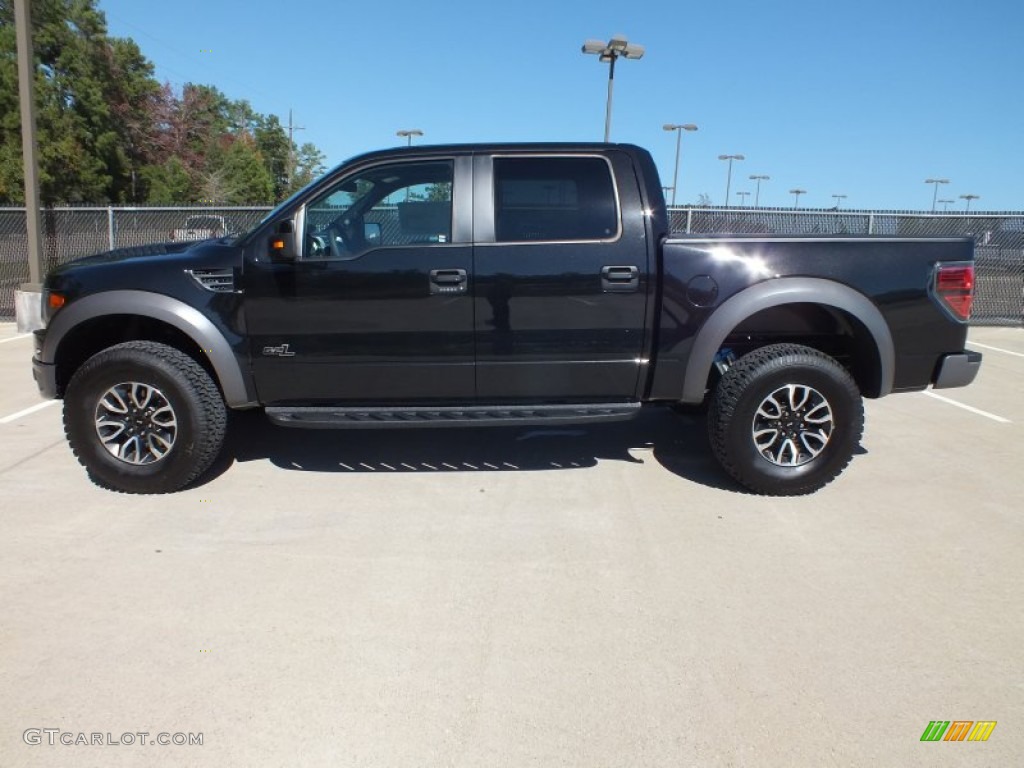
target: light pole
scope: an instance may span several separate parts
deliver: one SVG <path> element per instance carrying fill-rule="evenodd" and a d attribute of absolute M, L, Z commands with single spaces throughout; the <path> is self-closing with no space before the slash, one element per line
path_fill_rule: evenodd
<path fill-rule="evenodd" d="M 741 198 L 741 207 L 746 207 L 746 199 L 752 194 L 748 191 L 737 191 L 737 196 Z"/>
<path fill-rule="evenodd" d="M 794 204 L 794 208 L 798 208 L 799 197 L 801 194 L 805 194 L 806 190 L 798 188 L 796 188 L 789 190 L 789 194 L 794 194 L 795 198 Z"/>
<path fill-rule="evenodd" d="M 609 143 L 613 95 L 613 87 L 615 63 L 620 56 L 629 59 L 641 59 L 645 52 L 644 46 L 629 43 L 622 35 L 615 35 L 607 42 L 595 40 L 586 40 L 581 49 L 583 53 L 597 55 L 602 63 L 609 63 L 609 74 L 607 96 L 604 141 Z"/>
<path fill-rule="evenodd" d="M 934 185 L 933 199 L 931 211 L 934 214 L 936 207 L 938 189 L 940 184 L 946 184 L 950 183 L 948 179 L 940 178 L 930 178 L 925 180 L 925 183 Z"/>
<path fill-rule="evenodd" d="M 971 201 L 981 198 L 979 195 L 971 194 L 965 194 L 958 196 L 966 201 L 966 205 L 965 212 L 969 212 L 970 210 Z"/>
<path fill-rule="evenodd" d="M 666 131 L 676 131 L 676 148 L 672 190 L 671 206 L 675 206 L 676 202 L 676 193 L 678 181 L 678 176 L 680 153 L 680 146 L 681 136 L 683 131 L 697 131 L 699 127 L 694 124 L 665 124 L 662 128 Z"/>
<path fill-rule="evenodd" d="M 832 196 L 836 201 L 836 209 L 838 210 L 840 206 L 843 199 L 846 199 L 847 195 L 845 194 L 833 194 Z"/>
<path fill-rule="evenodd" d="M 750 175 L 749 178 L 756 181 L 756 186 L 754 207 L 756 208 L 759 207 L 759 194 L 760 186 L 762 181 L 770 180 L 770 176 L 766 175 Z"/>
<path fill-rule="evenodd" d="M 424 135 L 423 131 L 416 129 L 404 129 L 396 131 L 396 135 L 403 138 L 407 138 L 407 146 L 411 146 L 413 136 L 420 137 Z"/>
<path fill-rule="evenodd" d="M 944 205 L 944 212 L 948 212 L 948 205 L 953 203 L 956 201 L 952 199 L 939 199 L 938 202 Z"/>
<path fill-rule="evenodd" d="M 738 160 L 742 161 L 746 158 L 741 154 L 723 154 L 718 156 L 718 160 L 727 160 L 728 162 L 727 184 L 725 200 L 725 206 L 728 207 L 729 203 L 729 197 L 731 186 L 731 177 L 733 161 Z"/>

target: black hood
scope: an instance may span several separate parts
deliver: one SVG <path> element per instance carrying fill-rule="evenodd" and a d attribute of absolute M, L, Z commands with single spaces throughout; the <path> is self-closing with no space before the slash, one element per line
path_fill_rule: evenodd
<path fill-rule="evenodd" d="M 114 249 L 110 251 L 76 259 L 68 264 L 81 265 L 88 265 L 105 264 L 143 257 L 173 254 L 183 252 L 198 243 L 184 241 L 182 242 L 174 242 L 158 243 Z"/>

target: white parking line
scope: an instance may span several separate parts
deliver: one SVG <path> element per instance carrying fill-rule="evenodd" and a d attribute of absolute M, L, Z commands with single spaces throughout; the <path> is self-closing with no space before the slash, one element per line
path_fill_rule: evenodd
<path fill-rule="evenodd" d="M 31 333 L 24 334 L 18 335 L 4 339 L 0 340 L 0 344 L 6 343 L 17 340 L 27 338 L 32 336 Z"/>
<path fill-rule="evenodd" d="M 22 417 L 56 404 L 61 401 L 55 400 L 49 400 L 37 404 L 0 419 L 0 424 L 7 424 L 16 420 Z"/>
<path fill-rule="evenodd" d="M 1024 358 L 1024 354 L 992 346 L 969 340 L 966 343 L 970 346 L 980 347 L 986 349 L 1010 355 Z"/>
<path fill-rule="evenodd" d="M 957 407 L 998 422 L 1008 424 L 1013 422 L 1005 418 L 967 405 L 942 396 L 930 391 L 924 391 L 923 394 L 932 398 Z"/>

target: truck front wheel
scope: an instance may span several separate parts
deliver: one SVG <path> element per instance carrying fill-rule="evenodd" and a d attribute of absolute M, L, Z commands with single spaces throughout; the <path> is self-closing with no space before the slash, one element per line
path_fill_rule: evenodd
<path fill-rule="evenodd" d="M 742 357 L 725 372 L 714 392 L 708 416 L 708 429 L 713 452 L 724 469 L 743 486 L 758 493 L 773 495 L 799 495 L 816 491 L 834 479 L 849 463 L 863 431 L 863 406 L 858 387 L 848 372 L 830 357 L 812 348 L 791 344 L 778 344 L 760 348 Z"/>
<path fill-rule="evenodd" d="M 76 371 L 67 388 L 64 400 L 65 432 L 73 452 L 95 482 L 104 487 L 129 493 L 165 493 L 179 490 L 208 469 L 222 448 L 226 427 L 226 409 L 220 392 L 205 369 L 189 356 L 172 347 L 155 342 L 135 341 L 116 345 L 94 355 Z"/>

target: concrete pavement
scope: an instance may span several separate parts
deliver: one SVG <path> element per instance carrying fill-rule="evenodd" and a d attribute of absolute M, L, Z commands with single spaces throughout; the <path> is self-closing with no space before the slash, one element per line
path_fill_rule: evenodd
<path fill-rule="evenodd" d="M 712 461 L 700 419 L 652 412 L 631 423 L 586 428 L 309 433 L 274 428 L 254 414 L 236 421 L 228 453 L 209 482 L 173 496 L 143 497 L 109 493 L 91 485 L 63 442 L 59 407 L 45 407 L 0 425 L 0 766 L 138 765 L 283 766 L 1010 766 L 1024 754 L 1024 591 L 1022 499 L 1024 488 L 1024 330 L 972 329 L 986 362 L 972 388 L 869 400 L 863 451 L 835 483 L 812 497 L 773 500 L 739 492 Z M 0 420 L 38 403 L 28 365 L 31 341 L 0 328 Z M 931 720 L 997 720 L 987 743 L 922 743 L 919 739 Z M 120 736 L 147 731 L 142 744 L 61 745 L 59 733 Z M 149 744 L 160 734 L 202 734 L 203 745 Z M 57 744 L 25 744 L 26 729 L 57 729 Z"/>

